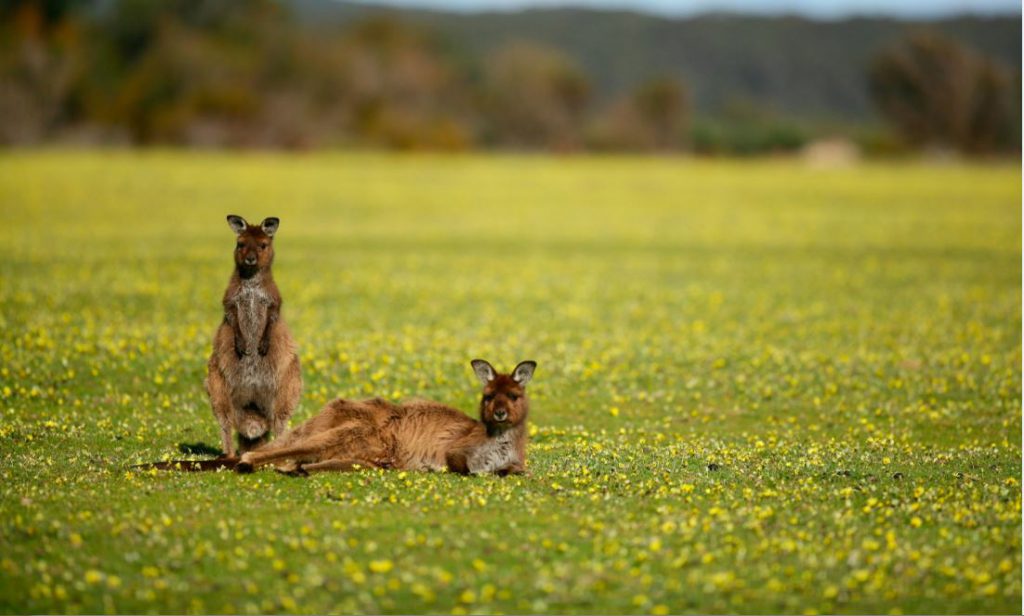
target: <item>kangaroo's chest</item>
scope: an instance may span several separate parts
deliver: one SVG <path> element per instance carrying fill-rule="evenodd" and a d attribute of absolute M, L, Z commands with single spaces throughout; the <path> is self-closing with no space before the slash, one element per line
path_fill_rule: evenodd
<path fill-rule="evenodd" d="M 506 468 L 513 463 L 518 461 L 518 455 L 513 432 L 510 430 L 494 438 L 489 439 L 483 444 L 472 451 L 467 457 L 467 466 L 470 473 L 492 473 Z"/>
<path fill-rule="evenodd" d="M 267 310 L 271 302 L 269 294 L 259 285 L 242 285 L 234 300 L 237 308 L 237 316 L 239 323 L 239 329 L 246 342 L 255 343 L 262 334 L 266 322 Z"/>

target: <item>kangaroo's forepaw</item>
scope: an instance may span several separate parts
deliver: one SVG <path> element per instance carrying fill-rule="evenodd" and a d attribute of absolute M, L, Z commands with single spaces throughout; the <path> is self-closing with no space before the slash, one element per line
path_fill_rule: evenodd
<path fill-rule="evenodd" d="M 527 474 L 526 468 L 518 465 L 514 465 L 501 469 L 496 472 L 497 475 L 503 477 L 511 475 L 523 475 Z"/>

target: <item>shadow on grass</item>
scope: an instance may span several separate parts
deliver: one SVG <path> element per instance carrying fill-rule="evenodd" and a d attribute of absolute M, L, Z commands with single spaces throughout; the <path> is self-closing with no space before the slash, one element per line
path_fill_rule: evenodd
<path fill-rule="evenodd" d="M 172 460 L 140 464 L 131 466 L 132 469 L 147 470 L 153 469 L 174 471 L 193 472 L 215 471 L 223 469 L 234 470 L 238 462 L 238 458 L 226 456 L 219 448 L 201 442 L 199 443 L 179 443 L 178 448 L 181 453 L 193 455 L 206 455 L 217 456 L 213 459 L 203 460 Z"/>

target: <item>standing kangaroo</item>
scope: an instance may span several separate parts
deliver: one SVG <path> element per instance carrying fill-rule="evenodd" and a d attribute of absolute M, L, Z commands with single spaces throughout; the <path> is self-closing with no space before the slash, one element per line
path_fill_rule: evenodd
<path fill-rule="evenodd" d="M 271 433 L 278 435 L 285 429 L 299 399 L 302 386 L 299 362 L 291 335 L 280 314 L 282 298 L 270 272 L 274 256 L 273 238 L 279 226 L 279 218 L 266 218 L 259 226 L 251 225 L 239 216 L 229 215 L 227 221 L 238 237 L 234 252 L 235 268 L 223 298 L 224 320 L 216 331 L 205 384 L 214 414 L 220 423 L 223 453 L 230 458 L 237 454 L 231 438 L 233 429 L 238 432 L 238 449 L 243 453 L 267 441 Z"/>
<path fill-rule="evenodd" d="M 299 475 L 323 471 L 349 471 L 361 466 L 408 470 L 449 470 L 460 473 L 524 473 L 526 468 L 527 419 L 529 407 L 525 386 L 532 378 L 536 365 L 533 361 L 520 362 L 510 375 L 497 373 L 487 361 L 477 359 L 470 363 L 484 387 L 480 407 L 480 420 L 475 420 L 460 411 L 436 402 L 419 400 L 395 404 L 379 398 L 362 401 L 337 399 L 329 403 L 315 416 L 271 444 L 244 454 L 235 468 L 240 472 L 250 472 L 258 466 L 274 463 L 279 471 Z"/>

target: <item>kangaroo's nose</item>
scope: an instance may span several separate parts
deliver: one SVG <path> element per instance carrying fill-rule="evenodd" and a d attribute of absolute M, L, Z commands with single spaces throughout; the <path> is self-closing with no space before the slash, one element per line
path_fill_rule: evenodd
<path fill-rule="evenodd" d="M 508 415 L 507 411 L 503 409 L 495 410 L 494 416 L 497 421 L 503 421 L 507 419 Z"/>
<path fill-rule="evenodd" d="M 252 265 L 256 263 L 257 261 L 256 257 L 254 255 L 250 255 L 245 258 L 244 262 L 248 265 Z"/>

